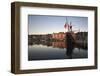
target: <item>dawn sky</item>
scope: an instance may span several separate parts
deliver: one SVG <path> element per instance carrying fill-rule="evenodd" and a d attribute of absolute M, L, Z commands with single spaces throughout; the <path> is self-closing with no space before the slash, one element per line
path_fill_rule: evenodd
<path fill-rule="evenodd" d="M 73 30 L 79 30 L 80 28 L 80 31 L 88 31 L 88 18 L 86 17 L 81 17 L 67 16 L 49 16 L 35 15 L 29 15 L 28 18 L 28 29 L 29 27 L 28 31 L 29 29 L 29 34 L 50 34 L 54 32 L 56 33 L 61 32 L 65 32 L 67 29 L 64 28 L 64 26 L 66 22 L 66 18 L 67 18 L 67 22 L 70 23 L 71 21 L 73 28 Z"/>

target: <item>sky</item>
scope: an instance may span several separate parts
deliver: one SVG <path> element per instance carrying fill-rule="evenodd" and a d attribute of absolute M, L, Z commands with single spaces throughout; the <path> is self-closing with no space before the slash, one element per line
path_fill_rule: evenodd
<path fill-rule="evenodd" d="M 68 30 L 64 28 L 64 26 L 66 22 L 66 17 L 67 19 L 67 23 L 69 23 L 69 25 L 71 21 L 72 26 L 72 30 L 75 31 L 80 31 L 78 30 L 83 31 L 88 31 L 88 17 L 81 17 L 77 16 L 79 17 L 71 16 L 52 16 L 38 15 L 28 15 L 28 28 L 29 32 L 28 30 L 29 34 L 52 34 L 53 33 L 64 32 Z"/>

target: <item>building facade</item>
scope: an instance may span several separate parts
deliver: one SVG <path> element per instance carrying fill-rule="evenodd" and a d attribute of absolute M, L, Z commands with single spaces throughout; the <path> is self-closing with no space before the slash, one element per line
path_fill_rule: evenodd
<path fill-rule="evenodd" d="M 58 32 L 60 33 L 53 33 L 52 36 L 53 39 L 64 40 L 65 39 L 65 35 L 67 35 L 63 32 Z"/>

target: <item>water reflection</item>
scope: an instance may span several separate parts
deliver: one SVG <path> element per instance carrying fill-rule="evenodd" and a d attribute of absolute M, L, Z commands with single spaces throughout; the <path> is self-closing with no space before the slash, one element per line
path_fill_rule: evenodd
<path fill-rule="evenodd" d="M 64 49 L 65 47 L 67 50 L 68 47 L 66 42 L 64 41 L 59 41 L 55 42 L 49 41 L 36 41 L 28 43 L 29 46 L 40 45 L 44 45 L 48 47 L 51 46 L 54 48 Z M 77 49 L 82 49 L 80 48 L 87 50 L 87 47 L 81 46 L 78 44 L 74 44 L 74 47 L 72 45 L 71 43 L 71 46 L 74 48 L 75 47 L 79 48 Z M 70 46 L 69 45 L 69 47 L 70 47 Z"/>
<path fill-rule="evenodd" d="M 66 41 L 58 41 L 54 42 L 50 41 L 34 41 L 30 43 L 29 44 L 29 48 L 28 57 L 29 55 L 28 60 L 44 60 L 59 59 L 72 59 L 83 58 L 87 58 L 88 57 L 87 48 L 85 48 L 81 46 L 79 46 L 75 44 L 70 46 Z"/>
<path fill-rule="evenodd" d="M 59 48 L 62 49 L 67 48 L 66 44 L 64 43 L 66 42 L 52 42 L 52 46 L 55 48 Z"/>
<path fill-rule="evenodd" d="M 67 46 L 66 51 L 67 49 L 66 54 L 69 58 L 72 58 L 72 53 L 75 46 L 75 41 L 71 34 L 72 33 L 67 33 L 66 36 L 66 40 L 65 45 Z"/>

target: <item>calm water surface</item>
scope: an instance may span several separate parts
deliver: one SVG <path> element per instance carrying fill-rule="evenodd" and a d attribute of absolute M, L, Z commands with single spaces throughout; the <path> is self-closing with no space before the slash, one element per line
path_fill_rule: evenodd
<path fill-rule="evenodd" d="M 52 43 L 52 46 L 50 46 L 39 44 L 29 45 L 28 50 L 28 59 L 29 61 L 36 60 L 44 60 L 59 59 L 75 59 L 84 58 L 88 58 L 88 50 L 86 49 L 81 48 L 77 47 L 79 48 L 75 47 L 70 54 L 68 54 L 67 47 L 65 49 L 65 44 L 64 46 L 61 42 L 59 43 Z"/>

